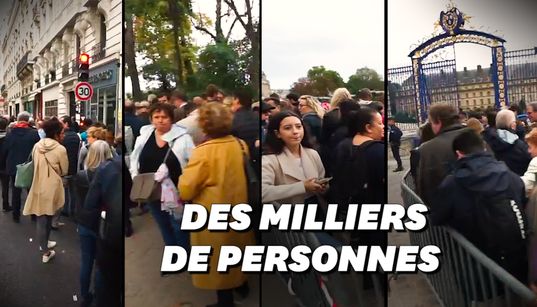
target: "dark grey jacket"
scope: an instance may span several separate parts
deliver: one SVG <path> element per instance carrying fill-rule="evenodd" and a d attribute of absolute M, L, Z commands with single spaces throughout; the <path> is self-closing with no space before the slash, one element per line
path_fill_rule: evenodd
<path fill-rule="evenodd" d="M 443 128 L 437 136 L 429 141 L 422 144 L 419 149 L 420 157 L 417 174 L 417 190 L 419 195 L 426 205 L 430 206 L 435 191 L 442 181 L 448 174 L 452 165 L 456 160 L 456 156 L 452 149 L 453 140 L 462 132 L 466 129 L 460 123 Z"/>

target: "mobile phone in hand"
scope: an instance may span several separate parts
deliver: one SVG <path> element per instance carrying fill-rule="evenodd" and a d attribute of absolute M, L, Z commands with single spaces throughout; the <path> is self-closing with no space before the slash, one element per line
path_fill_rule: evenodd
<path fill-rule="evenodd" d="M 325 178 L 320 178 L 316 180 L 316 183 L 320 184 L 324 184 L 329 182 L 333 177 L 329 177 Z"/>

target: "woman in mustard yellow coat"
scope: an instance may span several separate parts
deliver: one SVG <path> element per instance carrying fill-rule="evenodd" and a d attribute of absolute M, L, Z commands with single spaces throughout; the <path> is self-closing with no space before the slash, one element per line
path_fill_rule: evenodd
<path fill-rule="evenodd" d="M 220 103 L 215 102 L 206 104 L 199 109 L 199 126 L 207 136 L 209 140 L 197 146 L 193 151 L 190 159 L 180 176 L 178 185 L 180 197 L 192 203 L 202 205 L 210 212 L 212 204 L 229 204 L 234 205 L 248 202 L 247 185 L 243 162 L 243 148 L 247 154 L 247 147 L 243 141 L 231 136 L 232 116 L 230 110 Z M 200 245 L 212 246 L 213 252 L 210 258 L 210 269 L 208 274 L 192 274 L 193 284 L 199 288 L 213 290 L 217 290 L 218 304 L 209 306 L 233 306 L 233 289 L 242 286 L 246 281 L 246 277 L 241 271 L 240 267 L 234 267 L 227 273 L 220 273 L 216 271 L 221 245 L 233 245 L 242 248 L 246 245 L 254 245 L 255 241 L 253 232 L 236 232 L 232 230 L 226 232 L 205 230 L 191 232 L 191 246 Z"/>

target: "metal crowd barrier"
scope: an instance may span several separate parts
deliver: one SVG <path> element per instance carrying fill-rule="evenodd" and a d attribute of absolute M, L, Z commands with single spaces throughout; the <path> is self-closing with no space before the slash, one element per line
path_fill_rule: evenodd
<path fill-rule="evenodd" d="M 526 286 L 488 257 L 462 235 L 453 229 L 441 226 L 428 226 L 423 232 L 409 232 L 410 240 L 413 245 L 423 246 L 428 245 L 437 245 L 443 253 L 439 256 L 440 267 L 437 272 L 424 275 L 442 305 L 447 307 L 456 306 L 526 306 L 536 302 L 537 296 Z M 404 204 L 406 206 L 423 202 L 415 192 L 415 185 L 413 177 L 408 170 L 401 184 L 401 191 Z"/>
<path fill-rule="evenodd" d="M 360 273 L 352 272 L 340 272 L 320 273 L 312 269 L 302 273 L 286 272 L 278 272 L 286 288 L 290 278 L 297 305 L 304 307 L 339 307 L 384 306 L 385 296 L 383 292 L 383 286 L 386 282 L 386 274 L 372 274 L 373 289 L 363 290 L 363 277 Z M 306 245 L 310 247 L 312 251 L 321 245 L 314 232 L 302 231 L 282 231 L 273 226 L 269 233 L 263 233 L 262 240 L 265 245 L 278 245 L 287 247 L 289 250 L 298 245 Z M 337 251 L 342 251 L 339 246 Z"/>

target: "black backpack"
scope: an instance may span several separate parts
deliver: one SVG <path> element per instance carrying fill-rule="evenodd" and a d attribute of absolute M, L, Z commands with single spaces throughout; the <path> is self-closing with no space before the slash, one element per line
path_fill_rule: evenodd
<path fill-rule="evenodd" d="M 518 253 L 525 248 L 527 242 L 528 232 L 528 224 L 523 208 L 511 197 L 504 196 L 494 197 L 475 196 L 475 224 L 477 242 L 475 243 L 482 251 L 501 265 L 501 261 L 507 258 L 506 256 Z"/>

